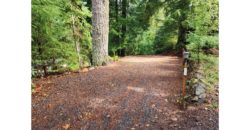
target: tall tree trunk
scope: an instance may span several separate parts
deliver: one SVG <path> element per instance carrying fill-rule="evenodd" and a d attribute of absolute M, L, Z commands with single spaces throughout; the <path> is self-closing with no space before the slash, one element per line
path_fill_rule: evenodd
<path fill-rule="evenodd" d="M 92 34 L 92 40 L 93 44 L 92 49 L 92 61 L 94 66 L 98 66 L 107 64 L 109 62 L 108 51 L 108 43 L 109 25 L 109 0 L 92 0 L 92 23 L 93 27 Z"/>
<path fill-rule="evenodd" d="M 186 30 L 188 30 L 184 27 L 183 26 L 180 21 L 179 25 L 178 34 L 177 47 L 177 51 L 181 52 L 182 48 L 187 49 L 185 48 L 186 38 Z"/>
<path fill-rule="evenodd" d="M 122 18 L 125 19 L 127 18 L 127 11 L 128 1 L 126 0 L 122 0 Z M 121 35 L 122 39 L 122 43 L 126 42 L 125 41 L 125 39 L 127 28 L 127 27 L 126 23 L 123 22 L 121 31 L 122 33 L 122 37 Z M 123 48 L 121 48 L 120 52 L 120 56 L 125 56 L 125 49 Z"/>
<path fill-rule="evenodd" d="M 127 18 L 127 0 L 122 0 L 122 18 L 125 19 Z M 125 36 L 126 32 L 126 23 L 123 23 L 122 26 L 122 38 L 126 37 Z M 123 40 L 124 40 L 125 39 L 123 39 Z"/>
<path fill-rule="evenodd" d="M 43 65 L 42 67 L 44 72 L 44 76 L 47 76 L 48 75 L 47 70 L 47 65 Z"/>
<path fill-rule="evenodd" d="M 116 18 L 116 22 L 118 22 L 119 12 L 119 1 L 117 0 L 115 0 L 115 10 Z"/>
<path fill-rule="evenodd" d="M 119 1 L 117 0 L 115 0 L 115 13 L 116 17 L 115 15 L 116 21 L 116 23 L 119 23 Z M 117 35 L 115 39 L 116 39 L 116 42 L 119 46 L 120 42 L 120 35 Z M 116 27 L 116 29 L 119 33 L 120 29 L 120 26 L 118 25 Z"/>
<path fill-rule="evenodd" d="M 80 54 L 80 48 L 79 37 L 78 39 L 76 35 L 75 18 L 73 14 L 72 16 L 72 28 L 74 40 L 76 49 L 76 52 L 78 56 L 79 67 L 79 71 L 81 69 L 82 65 L 82 60 Z"/>

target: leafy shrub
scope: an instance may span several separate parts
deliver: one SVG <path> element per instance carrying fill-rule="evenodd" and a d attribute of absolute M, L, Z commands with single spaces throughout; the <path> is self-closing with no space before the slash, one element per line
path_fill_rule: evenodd
<path fill-rule="evenodd" d="M 188 35 L 188 39 L 187 39 L 190 44 L 187 45 L 188 50 L 193 51 L 198 51 L 198 48 L 200 52 L 202 48 L 203 49 L 217 48 L 218 50 L 219 46 L 218 35 L 210 36 L 200 36 L 196 34 L 192 33 Z"/>
<path fill-rule="evenodd" d="M 85 6 L 83 1 L 79 0 L 72 1 L 62 0 L 48 0 L 44 1 L 36 0 L 32 0 L 32 67 L 33 65 L 32 74 L 33 78 L 41 74 L 39 73 L 44 71 L 38 67 L 49 68 L 47 73 L 61 72 L 69 70 L 74 70 L 79 68 L 78 57 L 75 46 L 75 43 L 78 42 L 80 47 L 80 56 L 85 64 L 88 64 L 90 56 L 91 50 L 91 36 L 90 34 L 91 26 L 87 20 L 91 15 L 91 13 L 87 7 Z M 72 29 L 73 21 L 75 30 Z M 61 67 L 66 64 L 68 67 Z"/>
<path fill-rule="evenodd" d="M 219 48 L 219 43 L 218 36 L 207 36 L 205 39 L 204 43 L 202 47 L 202 49 L 218 48 L 217 49 Z"/>
<path fill-rule="evenodd" d="M 119 57 L 117 56 L 113 56 L 111 57 L 112 61 L 118 61 L 119 59 Z"/>
<path fill-rule="evenodd" d="M 207 84 L 211 90 L 212 89 L 214 89 L 212 88 L 216 85 L 218 85 L 219 79 L 219 69 L 218 71 L 219 58 L 216 56 L 210 55 L 206 55 L 202 53 L 199 54 L 199 55 L 195 53 L 191 53 L 190 61 L 191 59 L 193 62 L 197 62 L 199 58 L 201 68 L 203 72 L 204 76 L 203 82 Z"/>

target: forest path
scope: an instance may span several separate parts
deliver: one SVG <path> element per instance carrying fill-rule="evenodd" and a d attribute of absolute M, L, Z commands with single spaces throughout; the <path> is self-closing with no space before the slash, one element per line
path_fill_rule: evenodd
<path fill-rule="evenodd" d="M 191 108 L 186 111 L 180 110 L 176 101 L 179 97 L 181 85 L 182 72 L 181 59 L 175 56 L 128 56 L 123 58 L 118 62 L 83 73 L 75 73 L 67 75 L 42 79 L 34 82 L 42 87 L 41 91 L 32 95 L 32 129 L 38 130 L 51 129 L 59 129 L 96 130 L 111 130 L 115 129 L 119 130 L 130 129 L 151 129 L 155 130 L 170 129 L 217 129 L 215 124 L 218 123 L 215 113 L 204 110 L 196 110 L 196 108 Z M 200 119 L 203 124 L 203 125 L 198 124 Z M 211 117 L 212 122 L 208 122 Z"/>

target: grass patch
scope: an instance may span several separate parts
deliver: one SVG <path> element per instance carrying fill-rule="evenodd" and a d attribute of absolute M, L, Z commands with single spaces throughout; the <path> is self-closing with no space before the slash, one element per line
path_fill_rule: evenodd
<path fill-rule="evenodd" d="M 219 60 L 218 56 L 211 55 L 207 55 L 202 53 L 199 54 L 199 58 L 197 54 L 193 53 L 192 54 L 190 59 L 193 61 L 198 62 L 198 58 L 200 61 L 201 71 L 202 69 L 203 73 L 204 79 L 201 80 L 208 86 L 208 90 L 210 91 L 213 90 L 214 86 L 217 85 L 218 85 L 219 79 L 219 69 L 218 71 Z"/>
<path fill-rule="evenodd" d="M 116 55 L 111 57 L 112 61 L 118 61 L 119 59 L 120 58 Z"/>
<path fill-rule="evenodd" d="M 214 101 L 209 105 L 210 108 L 217 109 L 219 106 L 218 102 Z"/>

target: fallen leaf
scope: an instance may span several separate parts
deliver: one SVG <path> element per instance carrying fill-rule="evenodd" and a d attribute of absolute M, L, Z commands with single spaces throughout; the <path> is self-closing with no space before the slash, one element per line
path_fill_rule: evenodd
<path fill-rule="evenodd" d="M 85 68 L 80 71 L 83 73 L 88 72 L 88 70 L 89 69 Z"/>
<path fill-rule="evenodd" d="M 39 84 L 34 85 L 36 86 L 35 89 L 36 93 L 37 92 L 41 91 L 41 87 L 42 88 Z"/>
<path fill-rule="evenodd" d="M 70 124 L 66 124 L 63 126 L 62 127 L 67 130 L 70 126 Z"/>
<path fill-rule="evenodd" d="M 171 120 L 175 121 L 179 120 L 175 117 L 171 118 Z"/>

